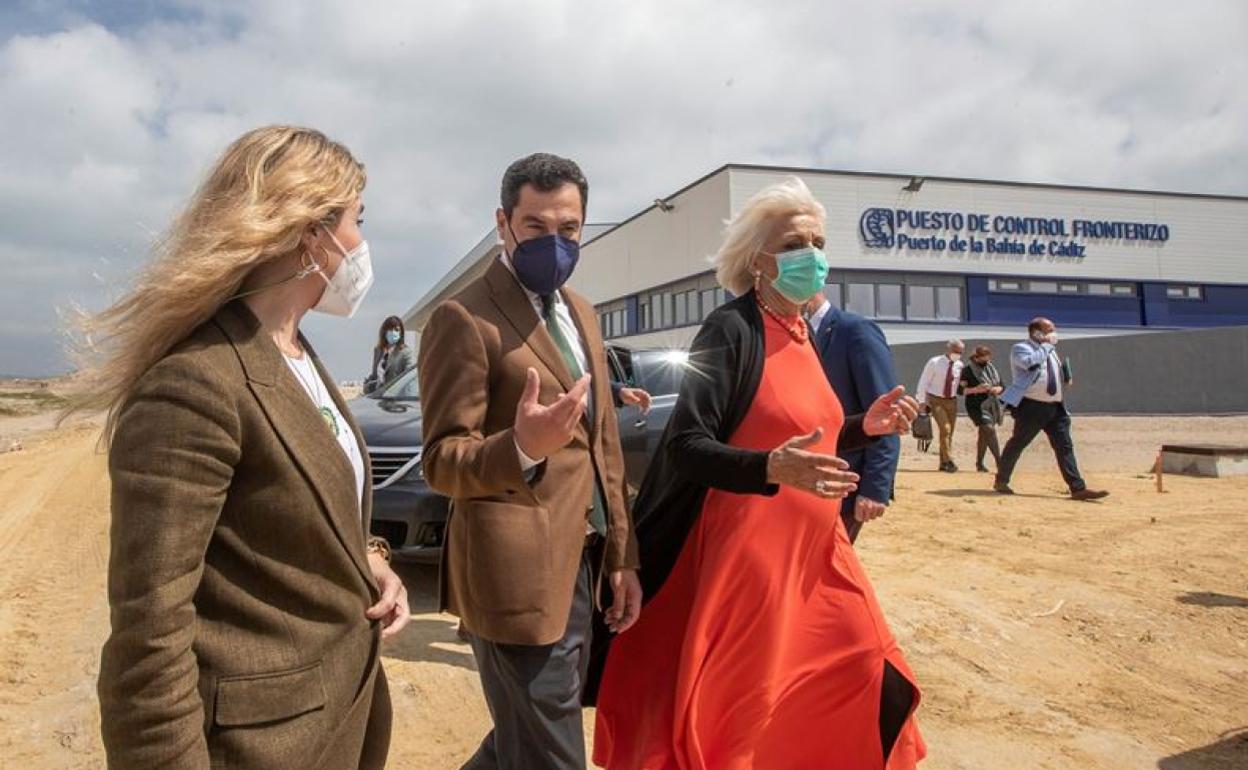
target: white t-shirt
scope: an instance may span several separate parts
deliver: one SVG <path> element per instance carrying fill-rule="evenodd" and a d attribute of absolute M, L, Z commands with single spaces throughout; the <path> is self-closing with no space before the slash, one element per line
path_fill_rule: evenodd
<path fill-rule="evenodd" d="M 297 359 L 283 354 L 284 359 L 314 404 L 318 408 L 330 431 L 347 457 L 354 471 L 357 505 L 361 503 L 364 490 L 365 473 L 361 450 L 351 428 L 334 402 L 326 385 L 319 375 L 309 355 L 305 353 L 303 357 Z"/>

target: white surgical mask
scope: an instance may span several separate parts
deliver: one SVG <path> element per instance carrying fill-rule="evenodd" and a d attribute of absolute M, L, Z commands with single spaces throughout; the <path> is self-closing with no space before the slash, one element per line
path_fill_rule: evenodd
<path fill-rule="evenodd" d="M 368 242 L 363 239 L 352 251 L 345 250 L 335 236 L 326 229 L 326 232 L 343 254 L 343 258 L 332 278 L 326 276 L 323 269 L 318 266 L 315 270 L 327 284 L 321 297 L 313 309 L 330 315 L 350 318 L 355 314 L 374 281 Z"/>

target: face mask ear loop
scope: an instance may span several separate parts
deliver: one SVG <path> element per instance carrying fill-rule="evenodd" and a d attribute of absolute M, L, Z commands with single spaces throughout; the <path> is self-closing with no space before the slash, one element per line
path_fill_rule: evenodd
<path fill-rule="evenodd" d="M 508 230 L 512 237 L 514 246 L 513 251 L 519 247 L 520 243 L 510 223 L 509 217 L 504 219 Z M 508 260 L 513 260 L 514 258 L 513 254 L 507 253 Z M 506 250 L 506 246 L 504 242 L 503 248 Z"/>

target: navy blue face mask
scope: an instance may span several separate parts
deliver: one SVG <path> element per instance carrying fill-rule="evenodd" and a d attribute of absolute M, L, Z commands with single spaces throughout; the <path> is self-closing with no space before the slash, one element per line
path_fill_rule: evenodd
<path fill-rule="evenodd" d="M 511 255 L 512 266 L 518 279 L 523 286 L 538 295 L 550 295 L 559 289 L 571 276 L 579 258 L 579 243 L 558 234 L 548 234 L 517 243 L 515 250 Z"/>

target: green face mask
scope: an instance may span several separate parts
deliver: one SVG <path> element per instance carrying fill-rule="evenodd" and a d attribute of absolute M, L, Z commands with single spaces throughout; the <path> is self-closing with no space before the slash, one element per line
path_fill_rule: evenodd
<path fill-rule="evenodd" d="M 787 299 L 796 304 L 804 303 L 824 286 L 829 268 L 826 256 L 822 250 L 812 247 L 802 248 L 779 253 L 775 255 L 778 272 L 776 278 L 772 280 L 772 286 Z"/>

